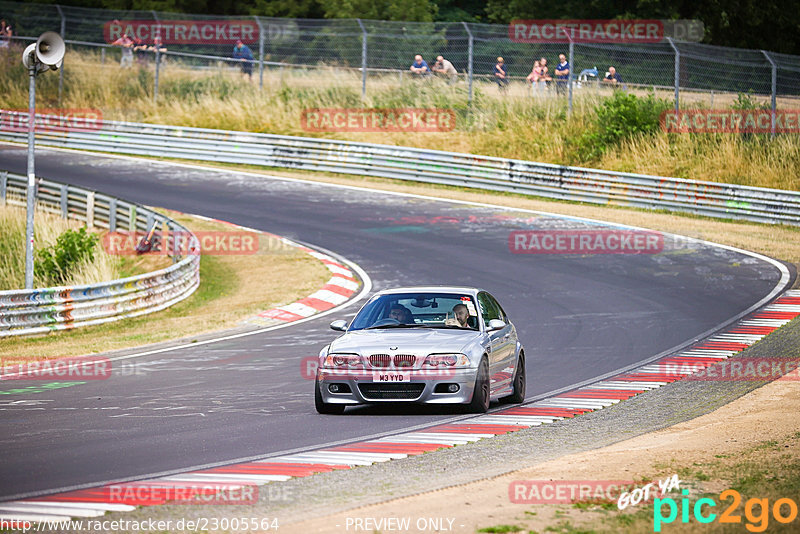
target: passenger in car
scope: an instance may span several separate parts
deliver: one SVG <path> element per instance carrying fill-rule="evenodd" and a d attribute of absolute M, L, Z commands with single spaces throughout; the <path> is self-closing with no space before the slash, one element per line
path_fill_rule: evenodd
<path fill-rule="evenodd" d="M 458 303 L 453 308 L 453 313 L 455 316 L 456 321 L 452 324 L 455 326 L 458 326 L 462 328 L 472 328 L 469 324 L 469 312 L 467 306 L 464 304 Z"/>

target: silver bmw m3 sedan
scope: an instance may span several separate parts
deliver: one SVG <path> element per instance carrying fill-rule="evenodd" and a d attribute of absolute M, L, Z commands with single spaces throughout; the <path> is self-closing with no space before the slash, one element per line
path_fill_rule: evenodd
<path fill-rule="evenodd" d="M 386 403 L 463 404 L 469 412 L 486 413 L 492 400 L 521 403 L 525 396 L 525 356 L 515 328 L 496 299 L 485 290 L 468 287 L 408 287 L 381 291 L 370 298 L 350 323 L 340 319 L 331 323 L 331 329 L 345 333 L 321 350 L 315 384 L 315 401 L 317 412 L 325 414 L 342 414 L 347 406 Z"/>

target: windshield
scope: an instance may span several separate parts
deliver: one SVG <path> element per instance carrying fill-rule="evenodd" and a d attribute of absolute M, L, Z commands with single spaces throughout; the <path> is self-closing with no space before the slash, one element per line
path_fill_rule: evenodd
<path fill-rule="evenodd" d="M 355 317 L 349 330 L 392 328 L 446 328 L 478 330 L 478 322 L 476 306 L 472 296 L 463 294 L 443 293 L 398 293 L 373 297 Z"/>

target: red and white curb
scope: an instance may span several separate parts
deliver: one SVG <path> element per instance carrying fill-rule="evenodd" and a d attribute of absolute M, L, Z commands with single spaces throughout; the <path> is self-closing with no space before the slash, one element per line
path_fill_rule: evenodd
<path fill-rule="evenodd" d="M 212 495 L 216 492 L 280 481 L 341 469 L 370 465 L 464 444 L 598 410 L 647 391 L 684 378 L 689 372 L 674 371 L 687 363 L 694 371 L 726 359 L 752 345 L 800 315 L 800 290 L 790 290 L 774 302 L 747 316 L 729 328 L 683 351 L 599 382 L 523 406 L 519 406 L 453 423 L 441 424 L 420 430 L 318 450 L 172 475 L 166 477 L 65 492 L 44 497 L 0 503 L 0 519 L 24 521 L 60 521 L 75 518 L 97 517 L 108 512 L 130 511 L 136 507 L 165 504 L 176 490 L 193 491 L 201 495 Z"/>
<path fill-rule="evenodd" d="M 332 273 L 332 277 L 320 289 L 304 298 L 293 303 L 266 310 L 242 322 L 261 326 L 270 326 L 300 320 L 328 310 L 345 303 L 356 295 L 359 288 L 359 283 L 358 279 L 348 266 L 331 256 L 317 251 L 284 237 L 221 220 L 198 215 L 191 215 L 200 219 L 225 224 L 239 229 L 264 235 L 277 240 L 287 246 L 295 248 L 308 254 L 320 261 Z"/>
<path fill-rule="evenodd" d="M 352 298 L 359 288 L 359 283 L 353 272 L 345 265 L 332 257 L 295 243 L 285 238 L 281 238 L 284 242 L 301 250 L 321 261 L 333 275 L 320 289 L 308 296 L 293 303 L 277 307 L 260 313 L 254 318 L 248 320 L 247 322 L 262 325 L 269 325 L 294 321 L 308 317 L 340 305 Z"/>

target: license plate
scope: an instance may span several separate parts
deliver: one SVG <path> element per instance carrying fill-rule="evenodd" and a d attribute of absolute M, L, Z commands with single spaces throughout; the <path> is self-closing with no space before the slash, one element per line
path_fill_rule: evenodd
<path fill-rule="evenodd" d="M 373 382 L 410 382 L 410 373 L 401 373 L 395 372 L 383 373 L 379 373 L 375 372 L 377 373 L 373 373 Z"/>

